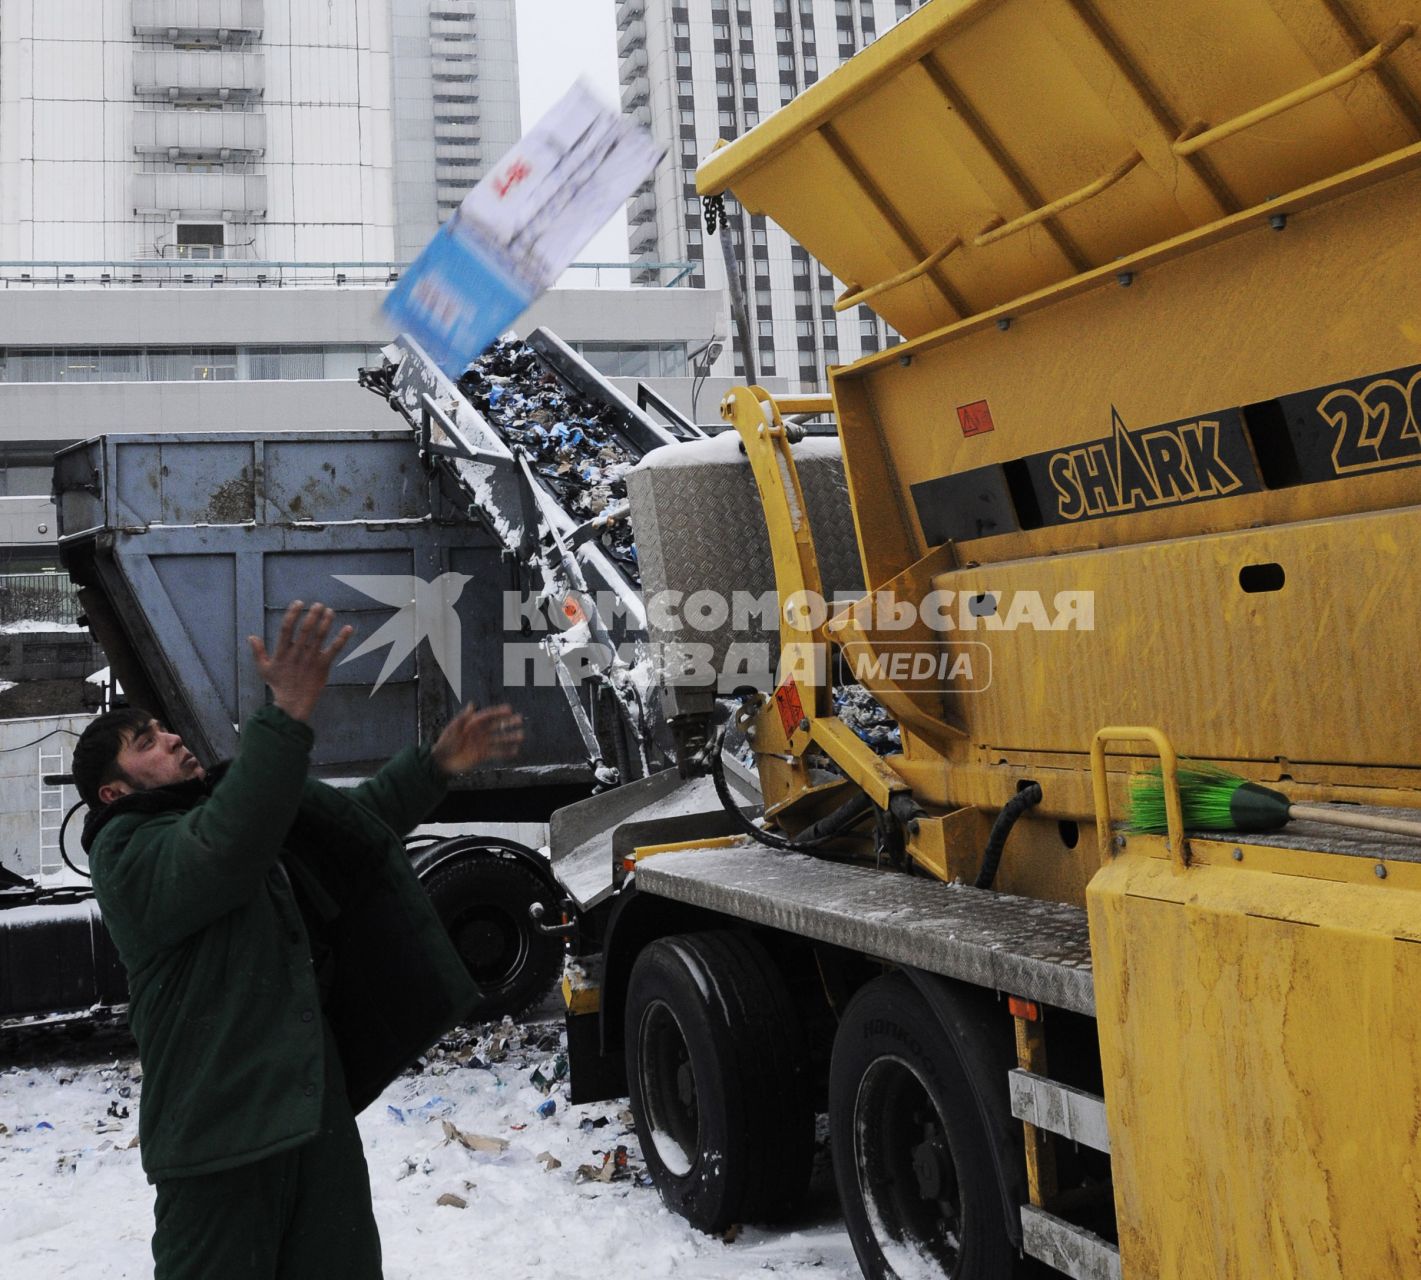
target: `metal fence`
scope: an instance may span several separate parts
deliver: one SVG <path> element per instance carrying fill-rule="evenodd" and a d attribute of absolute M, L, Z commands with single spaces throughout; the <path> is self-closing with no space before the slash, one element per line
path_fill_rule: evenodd
<path fill-rule="evenodd" d="M 67 574 L 57 573 L 0 575 L 0 626 L 29 621 L 47 623 L 76 623 L 80 614 L 77 590 Z"/>
<path fill-rule="evenodd" d="M 255 288 L 393 286 L 409 263 L 390 261 L 314 262 L 219 258 L 205 259 L 164 257 L 129 260 L 0 260 L 0 289 L 73 288 L 189 288 L 250 287 Z M 653 283 L 661 287 L 690 287 L 695 262 L 678 260 L 666 262 L 637 260 L 633 262 L 573 262 L 560 282 L 561 287 L 600 287 L 604 280 L 613 285 L 625 284 L 634 272 L 639 283 Z"/>

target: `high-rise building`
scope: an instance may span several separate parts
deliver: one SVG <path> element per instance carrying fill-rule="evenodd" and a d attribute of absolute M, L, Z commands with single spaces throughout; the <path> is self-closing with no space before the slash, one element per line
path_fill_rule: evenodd
<path fill-rule="evenodd" d="M 515 0 L 391 0 L 393 11 L 394 184 L 398 258 L 413 258 L 479 178 L 521 136 Z"/>
<path fill-rule="evenodd" d="M 628 204 L 629 252 L 640 261 L 694 260 L 696 284 L 726 287 L 721 247 L 705 235 L 694 170 L 719 139 L 737 137 L 838 66 L 924 2 L 920 0 L 616 0 L 623 107 L 671 148 L 667 160 Z M 731 234 L 754 333 L 757 373 L 785 378 L 801 390 L 822 388 L 825 364 L 843 364 L 898 340 L 867 307 L 835 314 L 833 301 L 843 287 L 792 239 L 762 216 L 747 216 L 727 198 Z M 736 336 L 736 373 L 745 372 Z"/>
<path fill-rule="evenodd" d="M 514 0 L 343 0 L 339 5 L 230 0 L 0 0 L 0 260 L 127 260 L 162 258 L 369 262 L 409 259 L 519 131 Z"/>

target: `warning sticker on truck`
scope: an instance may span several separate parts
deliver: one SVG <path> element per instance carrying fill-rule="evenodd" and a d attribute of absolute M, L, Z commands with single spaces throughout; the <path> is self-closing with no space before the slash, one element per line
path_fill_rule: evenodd
<path fill-rule="evenodd" d="M 956 410 L 964 437 L 970 437 L 994 431 L 994 426 L 987 400 L 981 400 L 964 405 L 958 406 Z"/>
<path fill-rule="evenodd" d="M 793 679 L 787 679 L 775 692 L 775 700 L 787 737 L 799 730 L 802 723 L 805 719 L 802 704 L 796 684 Z"/>

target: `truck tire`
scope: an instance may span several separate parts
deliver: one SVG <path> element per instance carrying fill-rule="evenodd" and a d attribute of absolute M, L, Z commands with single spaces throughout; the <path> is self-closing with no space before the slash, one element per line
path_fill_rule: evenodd
<path fill-rule="evenodd" d="M 862 1273 L 871 1280 L 925 1274 L 925 1266 L 956 1280 L 1007 1280 L 1014 1275 L 1019 1257 L 1007 1234 L 986 1128 L 951 1040 L 921 995 L 902 974 L 875 979 L 857 993 L 845 1009 L 833 1045 L 829 1083 L 829 1123 L 834 1172 L 847 1227 Z"/>
<path fill-rule="evenodd" d="M 423 879 L 423 884 L 454 945 L 482 994 L 473 1016 L 478 1021 L 497 1020 L 506 1015 L 516 1017 L 543 1000 L 561 971 L 564 947 L 561 939 L 540 933 L 529 918 L 528 907 L 537 901 L 552 909 L 557 897 L 535 871 L 512 855 L 479 849 L 438 864 Z"/>
<path fill-rule="evenodd" d="M 773 961 L 754 938 L 738 932 L 712 931 L 659 939 L 639 954 L 629 980 L 625 1019 L 625 1040 L 630 1100 L 648 1169 L 667 1206 L 702 1230 L 718 1234 L 736 1222 L 780 1220 L 803 1202 L 808 1188 L 814 1144 L 814 1114 L 805 1081 L 806 1049 L 789 993 Z"/>

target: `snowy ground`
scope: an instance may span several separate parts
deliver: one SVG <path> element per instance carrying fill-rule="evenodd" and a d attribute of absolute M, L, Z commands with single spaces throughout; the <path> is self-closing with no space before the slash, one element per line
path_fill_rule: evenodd
<path fill-rule="evenodd" d="M 560 1022 L 549 1015 L 515 1028 L 486 1027 L 449 1039 L 430 1056 L 423 1070 L 402 1076 L 360 1119 L 389 1280 L 478 1273 L 506 1280 L 582 1280 L 614 1274 L 696 1277 L 801 1276 L 850 1279 L 860 1275 L 836 1212 L 830 1180 L 821 1160 L 815 1194 L 803 1221 L 775 1233 L 748 1227 L 729 1242 L 703 1235 L 667 1211 L 647 1179 L 625 1101 L 568 1106 Z M 151 1190 L 141 1172 L 135 1138 L 141 1082 L 131 1040 L 103 1031 L 82 1045 L 60 1042 L 9 1046 L 0 1071 L 0 1255 L 6 1280 L 134 1278 L 150 1275 Z M 547 1094 L 532 1078 L 536 1073 L 552 1084 Z"/>

